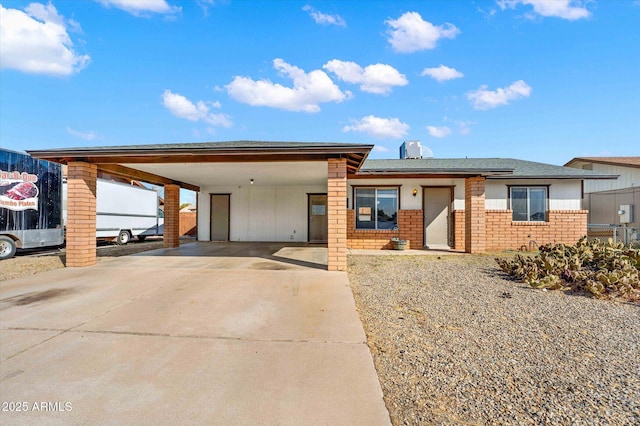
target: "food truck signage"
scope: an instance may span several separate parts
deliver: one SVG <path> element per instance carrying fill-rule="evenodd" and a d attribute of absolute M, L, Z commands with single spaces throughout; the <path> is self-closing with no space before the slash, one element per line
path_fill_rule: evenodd
<path fill-rule="evenodd" d="M 22 211 L 30 209 L 34 210 L 38 210 L 38 200 L 39 190 L 37 185 L 38 179 L 37 175 L 22 171 L 8 171 L 0 170 L 0 208 L 16 211 Z"/>

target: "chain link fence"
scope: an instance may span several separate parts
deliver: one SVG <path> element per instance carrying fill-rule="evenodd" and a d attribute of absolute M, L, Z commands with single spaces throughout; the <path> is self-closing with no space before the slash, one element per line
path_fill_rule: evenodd
<path fill-rule="evenodd" d="M 587 224 L 587 235 L 589 239 L 598 239 L 606 241 L 610 238 L 615 242 L 620 241 L 627 245 L 640 245 L 640 233 L 638 229 L 624 225 L 616 224 Z"/>

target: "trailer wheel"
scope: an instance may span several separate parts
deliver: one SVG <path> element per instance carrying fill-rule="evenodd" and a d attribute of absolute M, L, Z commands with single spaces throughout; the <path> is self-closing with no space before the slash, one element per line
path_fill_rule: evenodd
<path fill-rule="evenodd" d="M 0 260 L 8 259 L 14 256 L 16 252 L 16 246 L 14 241 L 9 237 L 0 235 Z"/>
<path fill-rule="evenodd" d="M 125 245 L 130 242 L 131 238 L 131 236 L 129 232 L 125 230 L 121 230 L 119 234 L 116 239 L 117 244 L 121 245 Z"/>

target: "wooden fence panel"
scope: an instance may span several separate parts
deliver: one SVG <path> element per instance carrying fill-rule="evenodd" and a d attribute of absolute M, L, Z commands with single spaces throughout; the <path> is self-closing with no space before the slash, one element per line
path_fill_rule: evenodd
<path fill-rule="evenodd" d="M 197 212 L 180 212 L 179 217 L 179 235 L 181 236 L 186 235 L 196 237 L 197 235 Z"/>

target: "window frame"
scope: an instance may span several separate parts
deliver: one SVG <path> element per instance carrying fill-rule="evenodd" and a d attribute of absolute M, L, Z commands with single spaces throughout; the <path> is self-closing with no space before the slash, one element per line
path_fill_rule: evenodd
<path fill-rule="evenodd" d="M 549 218 L 549 203 L 550 185 L 507 185 L 508 210 L 509 208 L 512 213 L 512 222 L 527 223 L 527 222 L 536 223 L 541 223 L 548 222 Z M 544 202 L 545 200 L 544 219 L 542 220 L 530 220 L 531 212 L 531 204 L 530 189 L 538 189 L 540 188 L 545 189 L 545 195 Z M 512 203 L 512 188 L 521 189 L 526 189 L 527 191 L 526 204 L 527 202 L 527 220 L 516 220 L 514 217 L 514 211 Z"/>
<path fill-rule="evenodd" d="M 401 185 L 352 185 L 352 202 L 354 213 L 354 229 L 358 231 L 394 232 L 398 230 L 398 222 L 400 207 Z M 377 202 L 376 205 L 375 210 L 372 214 L 374 217 L 374 228 L 358 228 L 358 214 L 357 191 L 360 189 L 367 189 L 375 191 L 375 200 L 377 200 L 378 190 L 383 190 L 396 189 L 396 199 L 397 203 L 396 208 L 396 223 L 394 228 L 390 229 L 382 229 L 378 228 L 378 219 Z"/>

